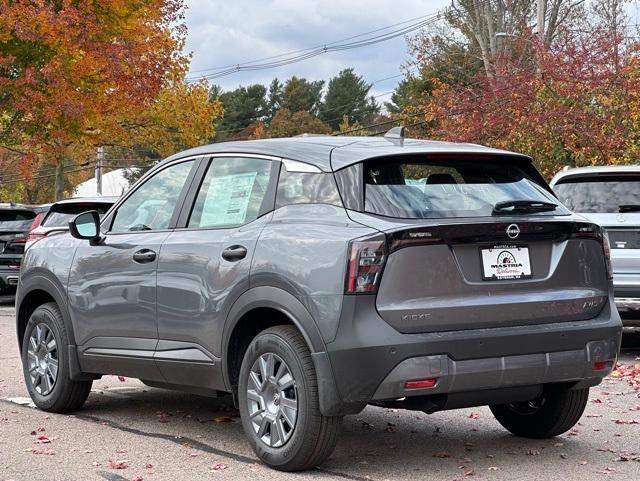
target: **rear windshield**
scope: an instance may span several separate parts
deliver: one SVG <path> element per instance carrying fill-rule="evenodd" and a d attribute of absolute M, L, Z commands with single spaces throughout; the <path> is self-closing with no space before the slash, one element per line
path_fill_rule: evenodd
<path fill-rule="evenodd" d="M 558 200 L 524 170 L 516 164 L 506 159 L 498 160 L 457 160 L 407 161 L 382 159 L 364 162 L 365 211 L 381 215 L 398 218 L 430 218 L 491 216 L 494 207 L 498 202 L 517 200 L 529 200 L 559 204 Z M 560 204 L 556 210 L 548 212 L 539 212 L 534 215 L 548 215 L 569 214 Z"/>
<path fill-rule="evenodd" d="M 77 215 L 85 211 L 96 210 L 101 216 L 105 214 L 111 206 L 111 204 L 99 203 L 83 203 L 81 204 L 61 204 L 52 206 L 52 207 L 42 224 L 45 227 L 60 227 L 67 226 L 69 222 Z"/>
<path fill-rule="evenodd" d="M 10 210 L 0 210 L 0 230 L 27 230 L 30 226 L 36 216 L 35 211 L 25 210 L 16 210 L 12 209 Z"/>
<path fill-rule="evenodd" d="M 640 175 L 634 176 L 608 176 L 570 178 L 563 179 L 554 186 L 554 190 L 563 203 L 573 211 L 583 213 L 616 213 L 620 211 L 620 206 L 640 206 Z"/>

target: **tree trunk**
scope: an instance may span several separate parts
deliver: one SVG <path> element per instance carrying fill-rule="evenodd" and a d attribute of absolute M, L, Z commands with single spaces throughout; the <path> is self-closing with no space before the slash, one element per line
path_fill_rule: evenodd
<path fill-rule="evenodd" d="M 58 201 L 62 199 L 64 195 L 64 159 L 60 157 L 57 161 L 55 175 L 55 200 Z"/>
<path fill-rule="evenodd" d="M 537 0 L 537 34 L 541 42 L 544 42 L 545 36 L 544 32 L 545 32 L 546 2 L 548 1 L 544 0 Z"/>

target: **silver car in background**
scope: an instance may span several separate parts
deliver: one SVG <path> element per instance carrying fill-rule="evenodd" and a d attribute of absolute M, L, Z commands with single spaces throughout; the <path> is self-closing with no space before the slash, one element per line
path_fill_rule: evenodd
<path fill-rule="evenodd" d="M 611 250 L 611 257 L 616 305 L 621 313 L 624 325 L 640 327 L 640 166 L 602 166 L 568 169 L 556 174 L 550 184 L 565 206 L 605 228 L 609 235 Z"/>

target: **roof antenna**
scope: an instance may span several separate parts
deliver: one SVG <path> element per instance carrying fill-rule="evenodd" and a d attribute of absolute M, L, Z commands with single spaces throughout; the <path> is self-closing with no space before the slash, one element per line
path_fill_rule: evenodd
<path fill-rule="evenodd" d="M 385 133 L 384 138 L 395 145 L 403 146 L 405 137 L 405 126 L 397 126 L 399 127 L 394 127 Z"/>

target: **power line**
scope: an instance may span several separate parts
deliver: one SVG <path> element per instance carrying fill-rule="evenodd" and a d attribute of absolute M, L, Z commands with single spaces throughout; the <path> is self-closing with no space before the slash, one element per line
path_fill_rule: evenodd
<path fill-rule="evenodd" d="M 438 21 L 444 16 L 440 10 L 439 12 L 421 17 L 422 20 L 392 31 L 355 41 L 344 43 L 334 42 L 309 49 L 291 52 L 287 54 L 234 65 L 222 68 L 214 72 L 197 77 L 192 77 L 188 80 L 195 80 L 203 78 L 214 79 L 226 76 L 243 71 L 253 71 L 270 69 L 295 63 L 305 60 L 330 52 L 349 50 L 372 45 L 396 38 L 407 34 L 432 24 Z M 275 61 L 267 61 L 276 58 L 282 59 Z M 367 34 L 362 34 L 353 38 L 364 36 Z"/>
<path fill-rule="evenodd" d="M 238 66 L 239 65 L 244 65 L 280 58 L 291 55 L 314 50 L 328 46 L 334 45 L 337 43 L 355 39 L 367 35 L 385 30 L 415 21 L 434 14 L 429 14 L 416 17 L 401 22 L 369 31 L 349 37 L 344 38 L 328 43 L 311 47 L 287 52 L 277 55 L 252 60 L 236 64 L 232 64 L 204 69 L 190 71 L 190 74 L 214 71 L 226 69 Z"/>

